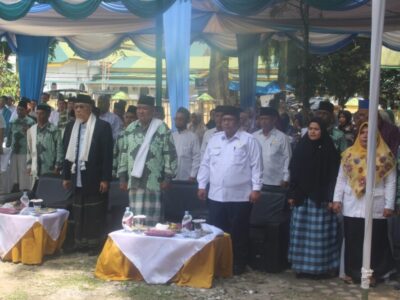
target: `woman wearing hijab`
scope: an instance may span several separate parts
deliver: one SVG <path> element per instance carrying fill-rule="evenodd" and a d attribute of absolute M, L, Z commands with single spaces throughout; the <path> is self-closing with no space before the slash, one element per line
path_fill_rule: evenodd
<path fill-rule="evenodd" d="M 342 131 L 344 133 L 347 143 L 348 147 L 352 145 L 354 141 L 354 129 L 352 123 L 352 116 L 350 112 L 346 110 L 343 110 L 338 113 L 338 129 Z"/>
<path fill-rule="evenodd" d="M 333 209 L 336 213 L 342 212 L 344 219 L 345 255 L 345 270 L 346 276 L 345 281 L 349 283 L 356 282 L 360 282 L 364 233 L 365 204 L 366 200 L 367 151 L 368 133 L 368 123 L 363 123 L 360 127 L 358 135 L 354 145 L 346 150 L 342 155 L 342 159 L 335 189 Z M 370 282 L 373 286 L 378 278 L 379 279 L 393 268 L 393 264 L 389 244 L 387 228 L 387 217 L 391 216 L 393 212 L 395 196 L 396 182 L 395 160 L 391 151 L 378 132 L 377 137 L 376 162 L 376 172 L 372 213 L 373 217 L 371 267 L 374 271 Z"/>
<path fill-rule="evenodd" d="M 290 233 L 289 260 L 292 264 L 292 268 L 298 277 L 305 276 L 317 279 L 323 277 L 336 274 L 339 264 L 339 250 L 337 234 L 337 217 L 330 209 L 340 161 L 340 156 L 320 118 L 313 118 L 308 125 L 308 131 L 302 138 L 295 149 L 289 168 L 291 179 L 288 197 L 289 205 L 294 208 L 292 214 Z"/>

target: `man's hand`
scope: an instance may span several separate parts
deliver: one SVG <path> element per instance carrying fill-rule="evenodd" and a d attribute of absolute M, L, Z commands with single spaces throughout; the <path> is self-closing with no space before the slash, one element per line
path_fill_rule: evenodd
<path fill-rule="evenodd" d="M 288 203 L 291 209 L 292 208 L 295 206 L 295 199 L 288 199 Z"/>
<path fill-rule="evenodd" d="M 27 175 L 31 175 L 31 168 L 27 168 L 26 173 Z"/>
<path fill-rule="evenodd" d="M 281 187 L 284 188 L 288 188 L 289 186 L 289 182 L 288 181 L 284 181 L 282 180 L 280 184 Z"/>
<path fill-rule="evenodd" d="M 390 209 L 385 208 L 383 212 L 383 216 L 386 218 L 391 217 L 393 215 L 393 211 L 394 210 Z"/>
<path fill-rule="evenodd" d="M 127 191 L 128 190 L 128 186 L 127 182 L 122 182 L 124 183 L 120 183 L 120 189 L 123 191 Z"/>
<path fill-rule="evenodd" d="M 100 183 L 100 187 L 99 189 L 100 193 L 106 193 L 108 191 L 109 185 L 108 181 L 101 181 Z"/>
<path fill-rule="evenodd" d="M 342 209 L 342 204 L 339 202 L 333 202 L 332 207 L 333 212 L 337 214 L 341 213 Z"/>
<path fill-rule="evenodd" d="M 194 177 L 189 177 L 188 181 L 191 182 L 196 182 L 196 178 Z"/>
<path fill-rule="evenodd" d="M 197 195 L 200 200 L 205 201 L 207 196 L 207 193 L 205 189 L 198 189 Z"/>
<path fill-rule="evenodd" d="M 170 189 L 170 183 L 165 181 L 164 181 L 160 183 L 160 189 L 165 191 L 166 190 Z"/>
<path fill-rule="evenodd" d="M 249 201 L 252 203 L 255 203 L 259 201 L 261 197 L 261 192 L 259 191 L 252 191 L 249 197 Z"/>
<path fill-rule="evenodd" d="M 71 180 L 63 180 L 63 188 L 67 190 L 71 189 L 72 185 L 72 184 Z"/>

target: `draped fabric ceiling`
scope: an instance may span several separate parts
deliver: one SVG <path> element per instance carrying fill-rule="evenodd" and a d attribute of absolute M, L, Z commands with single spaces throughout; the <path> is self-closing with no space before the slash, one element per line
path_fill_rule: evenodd
<path fill-rule="evenodd" d="M 0 33 L 5 34 L 16 49 L 15 34 L 56 37 L 65 40 L 78 55 L 86 59 L 98 59 L 106 56 L 115 50 L 124 39 L 130 38 L 145 53 L 155 56 L 155 15 L 168 9 L 177 0 L 134 0 L 112 1 L 86 0 L 56 0 L 38 1 L 45 4 L 39 4 L 32 0 L 0 0 Z M 204 40 L 211 47 L 216 47 L 231 56 L 237 56 L 236 34 L 261 34 L 261 39 L 273 38 L 278 39 L 294 39 L 301 46 L 302 37 L 301 33 L 302 23 L 298 6 L 299 0 L 279 0 L 192 0 L 191 40 Z M 315 53 L 330 53 L 348 44 L 355 35 L 370 35 L 371 5 L 369 0 L 306 0 L 315 7 L 310 8 L 311 51 Z M 392 49 L 400 51 L 400 0 L 387 0 L 384 35 L 384 45 Z"/>
<path fill-rule="evenodd" d="M 267 39 L 293 39 L 302 48 L 302 32 L 303 24 L 299 7 L 299 0 L 127 0 L 116 1 L 84 0 L 0 0 L 0 36 L 4 37 L 18 53 L 17 35 L 53 37 L 67 42 L 78 55 L 86 59 L 93 60 L 105 57 L 117 49 L 123 40 L 130 39 L 143 51 L 153 57 L 156 53 L 155 40 L 157 15 L 164 12 L 164 32 L 172 31 L 188 33 L 189 38 L 176 39 L 178 43 L 185 41 L 201 40 L 230 56 L 239 56 L 239 60 L 245 61 L 251 59 L 250 55 L 239 41 L 249 35 L 254 39 L 261 41 Z M 309 15 L 310 37 L 310 52 L 324 54 L 335 51 L 348 44 L 357 35 L 369 36 L 371 31 L 371 0 L 305 0 L 310 6 Z M 386 7 L 383 43 L 391 49 L 400 50 L 400 0 L 386 0 Z M 192 16 L 185 31 L 173 22 L 174 15 L 165 11 L 172 10 L 172 5 L 178 5 Z M 245 97 L 254 100 L 255 89 L 252 77 L 241 76 L 241 87 L 246 88 L 245 92 L 241 89 L 241 106 L 250 106 L 251 101 L 246 103 Z M 180 54 L 173 59 L 167 57 L 167 69 L 169 61 L 187 66 L 187 55 Z M 240 74 L 250 74 L 249 69 L 253 67 L 251 63 L 244 63 Z M 169 87 L 178 84 L 175 79 L 168 82 Z M 252 55 L 258 55 L 251 46 Z M 180 43 L 179 47 L 189 47 Z M 188 1 L 191 5 L 188 11 Z"/>

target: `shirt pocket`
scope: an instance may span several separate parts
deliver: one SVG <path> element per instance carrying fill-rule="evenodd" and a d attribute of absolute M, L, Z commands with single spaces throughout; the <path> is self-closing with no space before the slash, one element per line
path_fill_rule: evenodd
<path fill-rule="evenodd" d="M 279 145 L 278 141 L 274 140 L 275 141 L 271 141 L 268 148 L 268 153 L 269 151 L 268 155 L 270 156 L 274 156 L 273 155 L 278 153 L 279 151 L 280 153 L 280 143 Z"/>
<path fill-rule="evenodd" d="M 246 149 L 243 148 L 245 147 L 241 147 L 239 148 L 235 148 L 234 150 L 234 154 L 233 163 L 236 164 L 244 164 L 246 160 L 247 153 Z"/>
<path fill-rule="evenodd" d="M 210 161 L 211 165 L 215 165 L 217 163 L 220 158 L 221 152 L 221 148 L 211 148 L 209 151 Z"/>

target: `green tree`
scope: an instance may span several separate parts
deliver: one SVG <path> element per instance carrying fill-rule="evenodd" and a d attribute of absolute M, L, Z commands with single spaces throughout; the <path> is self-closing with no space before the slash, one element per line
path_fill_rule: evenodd
<path fill-rule="evenodd" d="M 369 73 L 370 51 L 370 39 L 358 38 L 352 41 L 352 43 L 340 50 L 329 55 L 315 57 L 315 67 L 316 71 L 320 76 L 322 80 L 319 84 L 321 89 L 327 93 L 338 98 L 340 105 L 344 105 L 348 98 L 354 96 L 356 93 L 364 97 L 368 97 L 369 85 Z"/>
<path fill-rule="evenodd" d="M 385 104 L 388 107 L 394 108 L 396 104 L 400 104 L 395 102 L 400 100 L 400 68 L 391 68 L 389 69 L 382 69 L 381 72 L 381 87 L 380 85 L 381 104 Z"/>
<path fill-rule="evenodd" d="M 0 53 L 0 75 L 1 73 L 0 80 L 0 95 L 7 95 L 11 96 L 15 98 L 19 96 L 19 79 L 17 74 L 13 72 L 5 57 L 4 53 Z"/>

